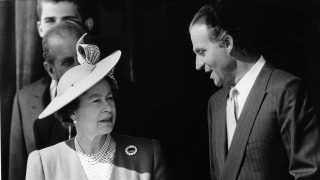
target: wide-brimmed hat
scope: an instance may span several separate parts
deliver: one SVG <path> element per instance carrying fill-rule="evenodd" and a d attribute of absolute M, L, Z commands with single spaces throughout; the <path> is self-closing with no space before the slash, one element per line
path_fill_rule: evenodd
<path fill-rule="evenodd" d="M 77 58 L 80 65 L 74 67 L 65 72 L 58 82 L 57 89 L 57 95 L 39 116 L 39 120 L 40 119 L 44 118 L 54 113 L 78 97 L 92 87 L 107 75 L 113 77 L 112 74 L 115 66 L 119 60 L 121 55 L 121 51 L 117 51 L 99 61 L 100 55 L 99 49 L 96 45 L 88 44 L 84 44 L 84 38 L 86 35 L 85 33 L 79 40 L 76 46 L 77 52 Z"/>

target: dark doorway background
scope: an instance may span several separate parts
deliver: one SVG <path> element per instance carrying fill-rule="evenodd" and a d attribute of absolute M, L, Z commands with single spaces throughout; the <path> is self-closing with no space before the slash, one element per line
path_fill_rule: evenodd
<path fill-rule="evenodd" d="M 175 179 L 191 180 L 196 179 L 209 179 L 209 162 L 206 111 L 208 97 L 217 90 L 207 75 L 195 70 L 194 56 L 188 30 L 189 22 L 200 7 L 208 1 L 200 0 L 106 0 L 97 2 L 97 16 L 94 34 L 99 41 L 102 57 L 116 49 L 121 49 L 123 53 L 121 60 L 117 68 L 116 74 L 119 79 L 122 97 L 120 103 L 126 103 L 126 99 L 131 100 L 127 107 L 118 111 L 119 120 L 116 125 L 116 132 L 132 135 L 156 138 L 160 140 L 169 164 Z M 318 93 L 320 89 L 319 53 L 320 27 L 320 3 L 316 0 L 303 1 L 293 0 L 237 0 L 238 7 L 256 31 L 252 38 L 257 38 L 260 49 L 267 61 L 304 79 L 312 92 L 316 102 L 320 101 Z M 16 64 L 16 47 L 21 46 L 13 34 L 16 30 L 15 22 L 18 21 L 15 9 L 18 0 L 6 0 L 0 2 L 0 22 L 1 114 L 1 161 L 2 179 L 7 179 L 9 135 L 12 103 L 16 90 L 44 75 L 41 61 L 36 61 L 31 65 L 34 70 L 23 83 L 17 83 L 19 74 Z M 35 38 L 34 47 L 37 59 L 41 56 L 40 38 L 34 33 Z"/>

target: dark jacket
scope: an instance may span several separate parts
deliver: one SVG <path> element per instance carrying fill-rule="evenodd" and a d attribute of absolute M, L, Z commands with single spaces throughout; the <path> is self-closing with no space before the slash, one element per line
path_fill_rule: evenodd
<path fill-rule="evenodd" d="M 311 102 L 309 96 L 301 82 L 297 77 L 283 71 L 276 69 L 269 65 L 265 64 L 258 76 L 247 98 L 238 122 L 229 151 L 227 153 L 226 116 L 226 101 L 230 88 L 223 88 L 216 93 L 210 98 L 208 108 L 208 121 L 210 145 L 210 157 L 211 175 L 213 179 L 232 180 L 238 179 L 249 180 L 264 180 L 311 179 L 320 179 L 320 124 L 319 115 L 315 107 Z"/>

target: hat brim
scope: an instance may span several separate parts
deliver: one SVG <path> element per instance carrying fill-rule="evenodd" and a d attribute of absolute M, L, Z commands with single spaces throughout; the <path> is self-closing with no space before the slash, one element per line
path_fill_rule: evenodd
<path fill-rule="evenodd" d="M 78 97 L 92 87 L 102 79 L 112 70 L 119 60 L 121 55 L 121 51 L 117 51 L 103 59 L 97 63 L 92 71 L 84 78 L 79 82 L 75 84 L 71 87 L 67 89 L 64 93 L 59 96 L 55 97 L 39 116 L 38 118 L 41 119 L 51 115 L 72 101 Z"/>

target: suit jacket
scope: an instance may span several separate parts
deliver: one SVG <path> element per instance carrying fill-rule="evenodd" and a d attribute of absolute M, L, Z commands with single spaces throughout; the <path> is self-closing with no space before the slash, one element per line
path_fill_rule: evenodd
<path fill-rule="evenodd" d="M 25 173 L 28 155 L 30 153 L 35 149 L 35 141 L 33 129 L 33 125 L 34 121 L 38 116 L 50 102 L 50 92 L 49 88 L 51 81 L 51 77 L 44 77 L 39 80 L 29 85 L 18 91 L 15 97 L 14 102 L 12 114 L 11 127 L 10 135 L 9 172 L 9 180 L 20 180 L 25 178 Z M 66 131 L 61 125 L 60 131 Z"/>
<path fill-rule="evenodd" d="M 69 131 L 67 128 L 63 127 L 60 121 L 53 116 L 55 115 L 51 115 L 46 118 L 42 119 L 36 119 L 34 122 L 33 126 L 35 142 L 35 149 L 39 150 L 56 144 L 63 141 L 67 140 L 69 136 Z M 73 137 L 76 135 L 76 131 L 74 127 L 72 127 L 71 130 L 71 137 Z"/>
<path fill-rule="evenodd" d="M 212 179 L 233 180 L 238 179 L 251 180 L 249 179 L 260 180 L 264 179 L 268 180 L 305 179 L 320 179 L 320 124 L 318 112 L 310 101 L 309 96 L 301 82 L 301 80 L 290 74 L 274 68 L 270 64 L 265 64 L 258 76 L 248 96 L 239 119 L 229 151 L 227 149 L 226 120 L 226 104 L 227 98 L 230 88 L 223 88 L 216 93 L 210 98 L 208 106 L 208 121 L 210 145 L 210 169 Z"/>
<path fill-rule="evenodd" d="M 113 134 L 113 137 L 116 143 L 116 148 L 114 160 L 114 166 L 112 170 L 110 179 L 117 180 L 164 180 L 168 179 L 168 174 L 158 141 L 151 139 L 131 137 L 117 134 Z M 41 150 L 40 151 L 36 150 L 30 154 L 28 160 L 26 180 L 60 180 L 64 179 L 73 180 L 87 179 L 84 171 L 82 167 L 74 146 L 74 139 L 69 140 Z M 133 145 L 137 147 L 137 154 L 130 156 L 125 153 L 125 149 L 130 145 Z"/>

